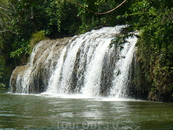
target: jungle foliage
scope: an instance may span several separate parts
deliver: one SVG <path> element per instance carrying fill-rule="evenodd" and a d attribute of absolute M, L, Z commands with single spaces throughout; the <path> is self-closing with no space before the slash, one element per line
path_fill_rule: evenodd
<path fill-rule="evenodd" d="M 85 9 L 86 8 L 95 12 L 105 12 L 114 8 L 122 2 L 122 0 L 50 0 L 0 0 L 0 69 L 0 83 L 7 80 L 15 66 L 27 63 L 26 62 L 30 52 L 30 47 L 32 48 L 35 43 L 31 42 L 34 35 L 36 42 L 40 34 L 42 38 L 58 38 L 66 36 L 72 36 L 76 34 L 80 34 L 90 30 L 99 28 L 105 26 L 114 26 L 120 24 L 129 24 L 131 28 L 130 30 L 140 30 L 141 32 L 138 44 L 138 60 L 140 63 L 142 68 L 142 72 L 147 82 L 151 84 L 150 90 L 150 95 L 171 95 L 173 92 L 173 80 L 170 79 L 173 75 L 173 29 L 173 9 L 171 5 L 173 5 L 173 1 L 163 0 L 127 0 L 121 7 L 110 13 L 102 15 L 95 14 Z M 76 2 L 84 7 L 79 6 L 72 2 Z"/>
<path fill-rule="evenodd" d="M 132 22 L 131 24 L 133 24 L 135 30 L 141 30 L 140 38 L 138 42 L 138 59 L 141 64 L 141 66 L 143 70 L 143 74 L 145 78 L 146 82 L 147 82 L 152 86 L 149 86 L 149 94 L 148 98 L 151 100 L 164 101 L 173 101 L 173 98 L 171 98 L 173 91 L 173 79 L 172 81 L 173 73 L 173 10 L 172 6 L 173 2 L 172 1 L 162 0 L 145 0 L 141 1 L 137 1 L 130 6 L 131 13 L 127 16 L 135 18 Z"/>
<path fill-rule="evenodd" d="M 110 14 L 104 15 L 96 15 L 73 3 L 65 0 L 39 0 L 35 1 L 25 0 L 0 0 L 0 57 L 2 69 L 0 71 L 2 76 L 1 81 L 9 78 L 10 75 L 15 66 L 23 64 L 26 64 L 27 58 L 29 55 L 30 51 L 33 46 L 33 35 L 37 35 L 42 34 L 38 32 L 44 32 L 45 37 L 52 38 L 57 38 L 67 36 L 71 36 L 77 34 L 83 33 L 90 30 L 99 28 L 103 26 L 114 26 L 123 22 L 124 21 L 112 16 L 118 16 L 118 14 L 124 14 L 126 10 L 124 7 Z M 77 3 L 84 7 L 96 12 L 100 12 L 109 10 L 114 7 L 118 5 L 122 1 L 118 0 L 117 1 L 107 0 L 71 0 Z"/>

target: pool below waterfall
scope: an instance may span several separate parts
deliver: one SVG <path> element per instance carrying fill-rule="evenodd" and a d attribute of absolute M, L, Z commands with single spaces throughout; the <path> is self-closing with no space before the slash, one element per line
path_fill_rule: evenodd
<path fill-rule="evenodd" d="M 31 94 L 18 94 L 8 93 L 7 90 L 1 89 L 0 92 L 0 129 L 10 130 L 21 129 L 30 129 L 28 130 L 42 129 L 57 130 L 55 129 L 66 130 L 78 130 L 76 129 L 85 130 L 168 130 L 173 129 L 173 113 L 172 111 L 173 107 L 173 103 L 165 103 L 144 101 L 140 100 L 126 99 L 118 99 L 106 97 L 99 97 L 91 98 L 83 97 L 80 95 L 60 95 L 38 94 L 35 95 Z"/>

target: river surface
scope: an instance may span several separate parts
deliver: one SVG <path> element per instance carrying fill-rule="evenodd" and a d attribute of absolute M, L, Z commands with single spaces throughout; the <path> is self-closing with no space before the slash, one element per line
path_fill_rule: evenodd
<path fill-rule="evenodd" d="M 53 130 L 59 129 L 66 130 L 104 130 L 169 130 L 173 129 L 173 103 L 164 103 L 154 102 L 135 100 L 116 100 L 112 98 L 90 98 L 80 97 L 80 95 L 65 96 L 53 96 L 44 94 L 34 95 L 28 95 L 16 94 L 8 93 L 7 90 L 0 89 L 0 130 L 10 130 L 23 129 L 40 130 L 44 129 Z"/>

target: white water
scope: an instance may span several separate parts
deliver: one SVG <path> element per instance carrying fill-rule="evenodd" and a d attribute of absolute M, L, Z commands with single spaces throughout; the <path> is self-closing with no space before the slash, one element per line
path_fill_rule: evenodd
<path fill-rule="evenodd" d="M 114 80 L 112 82 L 112 86 L 113 86 L 110 92 L 110 96 L 112 96 L 116 98 L 120 98 L 121 97 L 126 98 L 127 94 L 126 93 L 126 88 L 128 84 L 128 81 L 129 71 L 132 60 L 135 49 L 135 45 L 137 40 L 137 38 L 130 38 L 126 40 L 130 43 L 127 43 L 123 45 L 123 49 L 119 52 L 119 57 L 122 57 L 117 61 L 114 71 Z"/>
<path fill-rule="evenodd" d="M 75 36 L 69 40 L 66 40 L 67 44 L 58 48 L 58 52 L 55 48 L 61 44 L 52 44 L 52 46 L 46 47 L 48 43 L 45 41 L 39 43 L 34 49 L 31 56 L 31 59 L 26 70 L 24 70 L 23 74 L 18 74 L 16 81 L 16 92 L 27 93 L 34 87 L 38 89 L 40 81 L 41 81 L 42 85 L 47 87 L 46 91 L 42 94 L 49 95 L 58 95 L 62 97 L 70 97 L 67 94 L 71 97 L 81 97 L 85 98 L 92 97 L 98 97 L 106 95 L 110 98 L 119 99 L 127 97 L 127 89 L 129 81 L 129 72 L 131 65 L 132 60 L 135 49 L 135 44 L 138 38 L 128 38 L 127 40 L 128 42 L 122 45 L 110 47 L 111 40 L 115 38 L 117 34 L 119 34 L 121 30 L 124 26 L 118 26 L 114 27 L 108 27 L 102 28 L 98 30 L 94 30 L 78 36 Z M 41 48 L 44 49 L 41 55 L 40 50 Z M 39 83 L 38 81 L 32 79 L 40 79 Z M 56 42 L 62 42 L 61 40 Z M 123 46 L 123 48 L 119 46 Z"/>
<path fill-rule="evenodd" d="M 60 79 L 60 75 L 64 59 L 64 55 L 66 51 L 66 49 L 65 47 L 61 53 L 60 58 L 59 58 L 57 63 L 56 68 L 51 77 L 50 78 L 48 85 L 48 86 L 52 86 L 50 87 L 48 87 L 47 92 L 50 93 L 54 93 L 55 94 L 59 92 L 58 89 L 58 85 L 60 84 L 58 84 Z"/>
<path fill-rule="evenodd" d="M 99 96 L 100 85 L 101 79 L 101 75 L 103 63 L 103 61 L 106 51 L 108 51 L 109 46 L 111 41 L 111 39 L 108 39 L 104 40 L 102 39 L 99 41 L 96 42 L 100 44 L 98 46 L 93 53 L 93 56 L 90 61 L 87 65 L 86 71 L 85 73 L 85 77 L 84 86 L 82 90 L 82 92 L 84 95 L 91 96 Z"/>
<path fill-rule="evenodd" d="M 79 56 L 78 63 L 77 73 L 77 77 L 76 86 L 82 85 L 80 90 L 77 86 L 75 89 L 78 96 L 76 97 L 96 97 L 100 96 L 100 88 L 103 65 L 105 54 L 109 55 L 112 51 L 109 46 L 115 34 L 119 33 L 121 28 L 122 27 L 118 26 L 114 28 L 103 28 L 99 30 L 95 30 L 79 36 L 72 39 L 71 44 L 64 49 L 61 55 L 61 57 L 58 61 L 57 67 L 49 80 L 49 84 L 48 89 L 46 93 L 59 94 L 63 97 L 64 94 L 68 94 L 71 86 L 73 75 L 72 75 L 77 57 L 77 53 L 80 52 Z M 135 44 L 138 38 L 129 38 L 127 43 L 124 44 L 122 50 L 118 49 L 119 53 L 119 59 L 115 65 L 114 73 L 110 94 L 111 97 L 121 98 L 126 96 L 125 90 L 128 84 L 128 75 L 133 56 L 133 53 L 135 49 Z M 117 76 L 117 71 L 122 72 Z M 82 77 L 84 82 L 81 84 Z M 65 55 L 65 51 L 67 52 Z M 62 62 L 64 59 L 64 63 Z M 61 76 L 61 81 L 60 79 Z"/>

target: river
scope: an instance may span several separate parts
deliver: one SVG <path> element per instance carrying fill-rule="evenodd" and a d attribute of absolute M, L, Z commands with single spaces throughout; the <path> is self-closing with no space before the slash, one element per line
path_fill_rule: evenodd
<path fill-rule="evenodd" d="M 10 130 L 23 129 L 35 130 L 40 129 L 45 129 L 54 130 L 58 129 L 65 130 L 78 130 L 76 129 L 85 130 L 147 130 L 168 130 L 173 129 L 173 103 L 168 103 L 152 102 L 146 101 L 125 99 L 121 100 L 115 100 L 112 98 L 106 98 L 102 97 L 94 98 L 90 98 L 80 97 L 80 95 L 62 95 L 60 96 L 56 95 L 36 94 L 38 95 L 14 94 L 7 92 L 7 90 L 1 89 L 0 92 L 0 129 Z"/>

